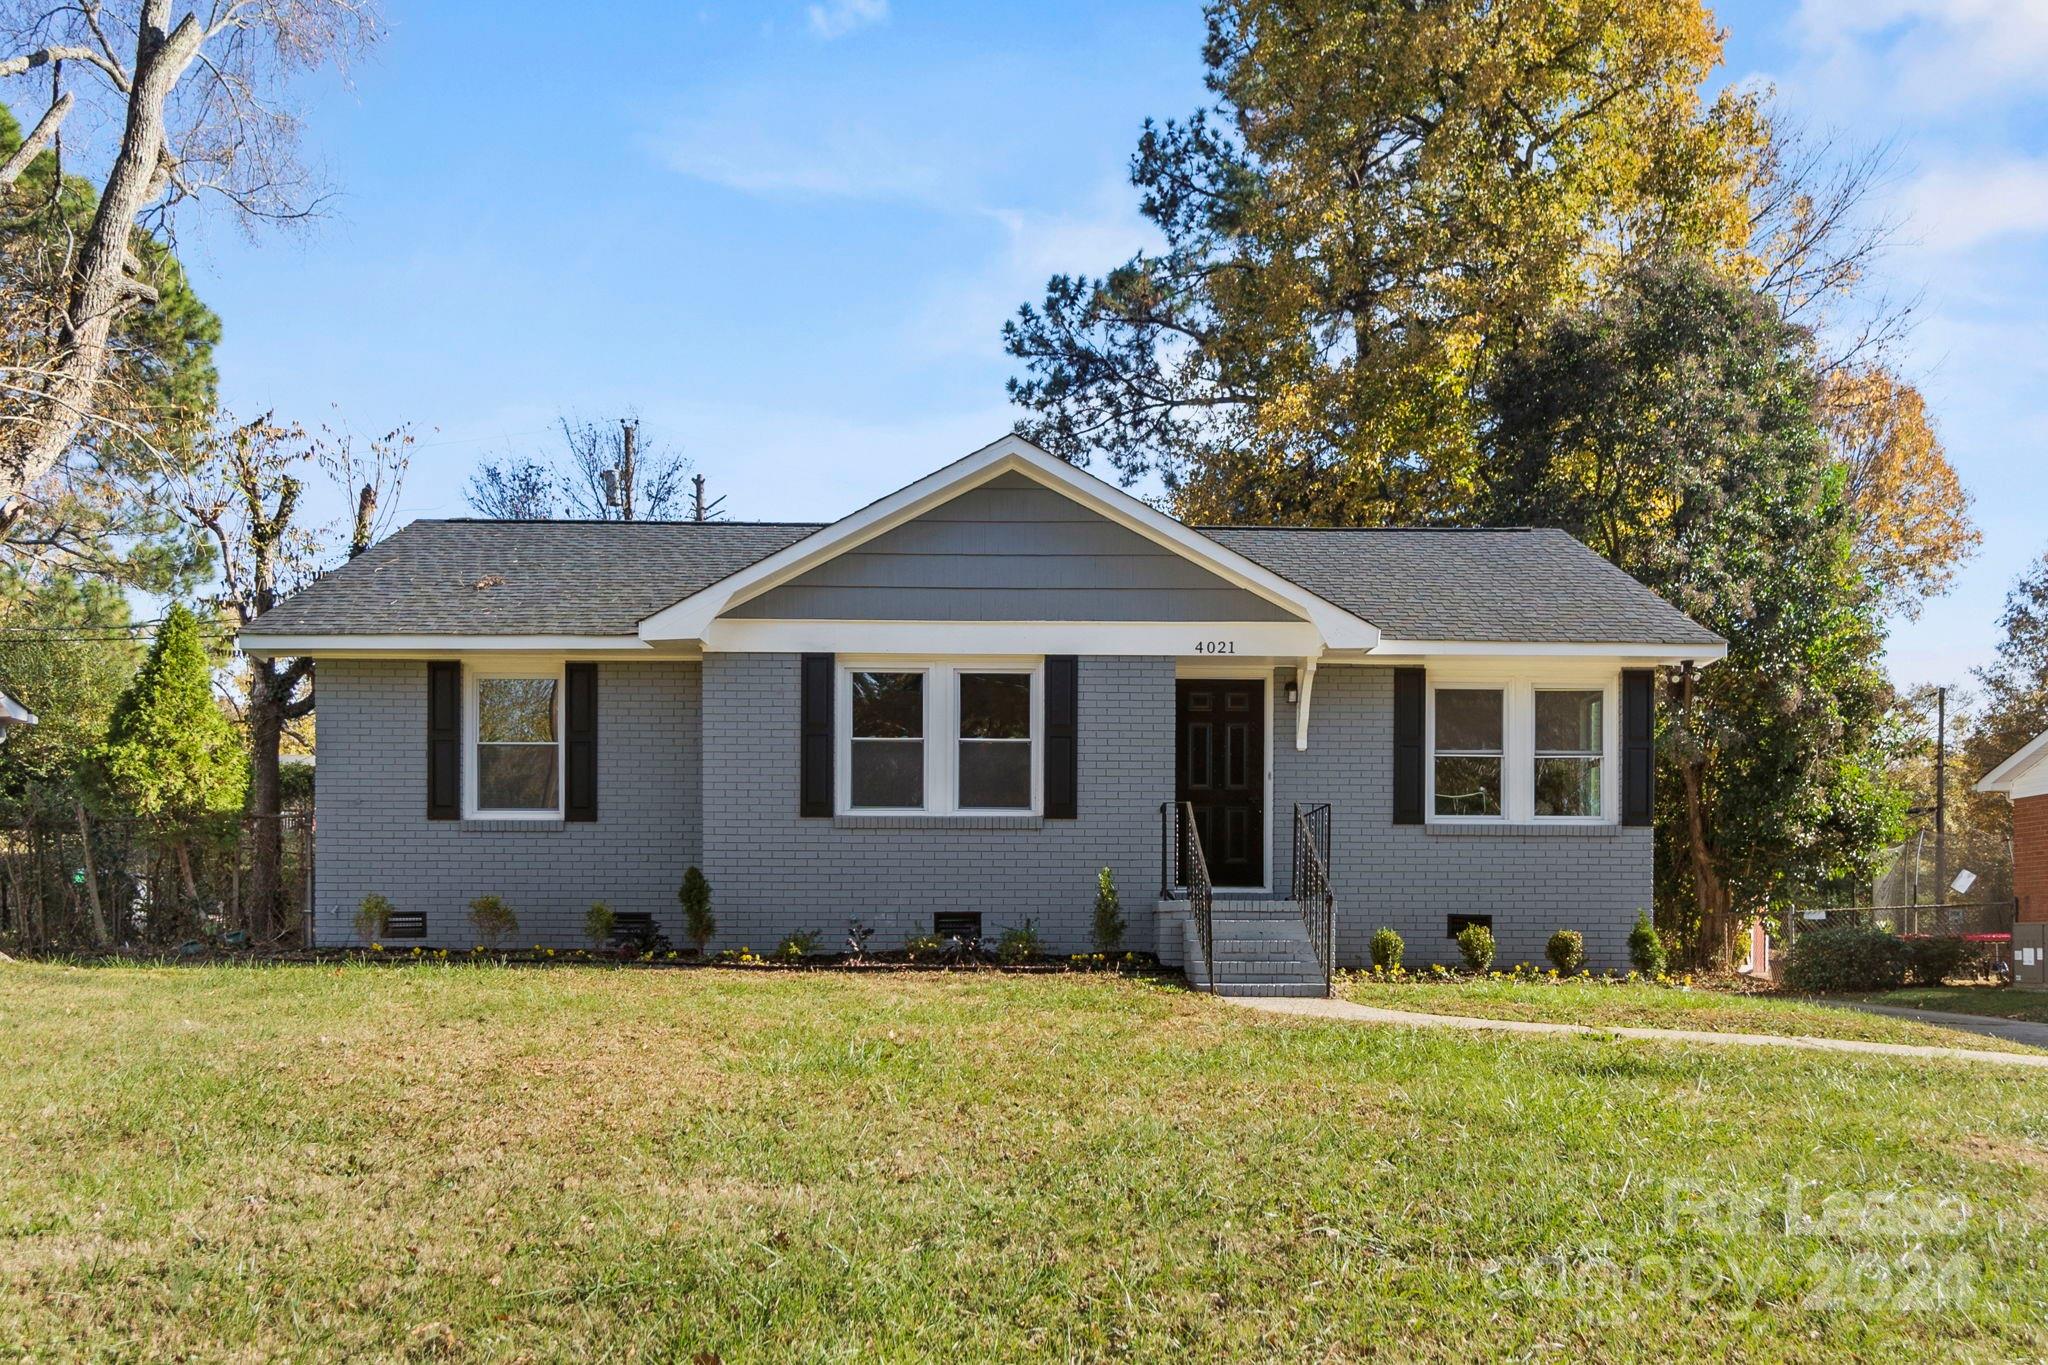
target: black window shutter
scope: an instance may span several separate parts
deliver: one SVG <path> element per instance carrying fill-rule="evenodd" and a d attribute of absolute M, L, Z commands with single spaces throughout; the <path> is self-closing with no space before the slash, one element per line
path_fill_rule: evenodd
<path fill-rule="evenodd" d="M 461 665 L 456 662 L 433 661 L 427 665 L 427 818 L 450 821 L 461 817 Z"/>
<path fill-rule="evenodd" d="M 1622 671 L 1621 740 L 1622 778 L 1621 816 L 1623 825 L 1647 826 L 1653 823 L 1655 770 L 1654 733 L 1654 670 L 1628 669 Z"/>
<path fill-rule="evenodd" d="M 575 822 L 594 822 L 597 818 L 598 668 L 595 662 L 572 662 L 565 665 L 564 733 L 566 753 L 565 798 L 565 820 Z"/>
<path fill-rule="evenodd" d="M 1421 667 L 1397 667 L 1393 672 L 1393 824 L 1424 824 L 1424 785 L 1426 702 L 1426 673 Z"/>
<path fill-rule="evenodd" d="M 828 818 L 833 814 L 834 796 L 833 768 L 834 658 L 832 654 L 804 654 L 801 659 L 800 817 Z"/>
<path fill-rule="evenodd" d="M 1074 656 L 1048 656 L 1045 662 L 1045 740 L 1043 754 L 1043 787 L 1045 819 L 1078 819 L 1078 658 Z"/>

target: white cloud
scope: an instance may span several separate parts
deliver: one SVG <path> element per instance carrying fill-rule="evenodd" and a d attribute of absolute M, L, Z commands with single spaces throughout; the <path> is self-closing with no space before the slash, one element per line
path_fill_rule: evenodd
<path fill-rule="evenodd" d="M 999 227 L 999 241 L 974 270 L 937 280 L 913 316 L 911 344 L 926 355 L 1001 354 L 1000 327 L 1022 303 L 1041 301 L 1048 278 L 1055 273 L 1098 275 L 1128 260 L 1134 253 L 1160 245 L 1157 230 L 1138 212 L 1136 191 L 1121 178 L 1103 181 L 1075 210 L 1055 213 L 1009 209 L 982 209 L 979 214 Z"/>
<path fill-rule="evenodd" d="M 2039 0 L 1803 0 L 1792 27 L 1806 59 L 1792 79 L 1815 103 L 1854 106 L 1869 112 L 1953 113 L 2019 96 L 2048 94 L 2048 5 Z"/>
<path fill-rule="evenodd" d="M 863 28 L 885 22 L 890 13 L 888 0 L 829 0 L 829 2 L 809 5 L 806 12 L 812 33 L 820 39 L 829 41 Z"/>
<path fill-rule="evenodd" d="M 793 123 L 773 110 L 738 107 L 674 120 L 656 139 L 657 156 L 678 172 L 744 192 L 805 196 L 937 202 L 946 197 L 941 162 L 911 140 L 865 122 Z"/>
<path fill-rule="evenodd" d="M 1927 250 L 1937 252 L 1961 251 L 1993 240 L 2048 234 L 2048 159 L 2020 159 L 1999 162 L 1942 166 L 1921 177 L 1905 190 L 1906 233 Z"/>

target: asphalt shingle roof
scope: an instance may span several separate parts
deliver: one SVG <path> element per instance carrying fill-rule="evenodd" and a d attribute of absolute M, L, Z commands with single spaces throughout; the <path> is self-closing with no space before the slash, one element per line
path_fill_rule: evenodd
<path fill-rule="evenodd" d="M 640 620 L 820 529 L 813 524 L 425 520 L 412 523 L 266 612 L 243 632 L 249 635 L 483 634 L 488 635 L 632 635 Z"/>
<path fill-rule="evenodd" d="M 1466 642 L 1719 644 L 1722 640 L 1564 531 L 1549 529 L 1396 529 L 1343 530 L 1254 527 L 1199 528 L 1220 543 L 1369 622 L 1393 639 Z"/>
<path fill-rule="evenodd" d="M 484 635 L 631 635 L 641 619 L 819 530 L 815 523 L 521 522 L 447 520 L 415 522 L 265 613 L 245 635 L 479 634 Z M 1548 530 L 1338 530 L 1222 526 L 1201 529 L 1220 543 L 1360 617 L 1395 639 L 1477 642 L 1715 644 L 1719 639 L 1564 532 Z"/>

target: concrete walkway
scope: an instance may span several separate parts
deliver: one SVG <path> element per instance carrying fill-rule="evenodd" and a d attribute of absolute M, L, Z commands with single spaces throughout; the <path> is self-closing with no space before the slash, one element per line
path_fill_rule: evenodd
<path fill-rule="evenodd" d="M 1778 1047 L 1869 1055 L 1939 1059 L 1986 1065 L 2007 1065 L 2048 1070 L 2048 1053 L 2014 1053 L 1837 1039 L 1653 1028 L 1611 1027 L 1442 1015 L 1384 1009 L 1336 999 L 1310 998 L 1220 997 L 1235 1005 L 1267 1013 L 1421 1028 L 1451 1028 L 1540 1035 L 1575 1034 L 1721 1046 Z"/>
<path fill-rule="evenodd" d="M 2038 1047 L 2048 1047 L 2048 1024 L 2029 1021 L 2004 1019 L 1971 1014 L 1860 1002 L 1823 1000 L 1813 1002 L 1914 1021 L 1932 1026 L 1959 1030 L 2014 1043 Z"/>

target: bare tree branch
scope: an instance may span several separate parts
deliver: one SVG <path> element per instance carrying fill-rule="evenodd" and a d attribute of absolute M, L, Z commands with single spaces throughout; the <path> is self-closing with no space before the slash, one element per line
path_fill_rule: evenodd
<path fill-rule="evenodd" d="M 0 189 L 13 185 L 55 135 L 59 126 L 74 105 L 74 95 L 66 91 L 49 107 L 24 139 L 21 145 L 0 168 Z"/>

